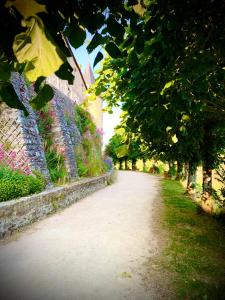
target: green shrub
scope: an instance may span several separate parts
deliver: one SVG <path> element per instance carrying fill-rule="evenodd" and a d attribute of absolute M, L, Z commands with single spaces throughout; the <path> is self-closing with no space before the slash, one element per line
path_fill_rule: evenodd
<path fill-rule="evenodd" d="M 16 198 L 16 195 L 14 198 L 14 193 L 13 191 L 14 183 L 7 179 L 1 179 L 0 182 L 0 201 L 5 201 L 11 199 Z"/>
<path fill-rule="evenodd" d="M 65 160 L 64 156 L 52 148 L 46 152 L 46 157 L 47 165 L 50 175 L 52 182 L 63 183 L 66 181 L 67 177 L 67 171 L 65 165 Z"/>
<path fill-rule="evenodd" d="M 174 163 L 169 169 L 168 173 L 169 177 L 170 175 L 171 177 L 176 176 L 176 167 Z"/>
<path fill-rule="evenodd" d="M 14 171 L 9 168 L 10 167 L 0 166 L 0 201 L 4 201 L 12 199 L 29 195 L 35 193 L 41 192 L 44 188 L 46 184 L 46 183 L 42 175 L 27 175 L 23 174 L 18 171 Z"/>
<path fill-rule="evenodd" d="M 78 174 L 81 177 L 89 177 L 98 176 L 108 171 L 107 165 L 103 162 L 101 151 L 101 141 L 100 136 L 94 123 L 89 112 L 85 111 L 84 109 L 79 106 L 75 106 L 75 122 L 82 136 L 81 142 L 79 146 L 76 146 L 75 151 L 75 156 L 77 164 Z"/>
<path fill-rule="evenodd" d="M 27 181 L 28 179 L 29 189 L 29 194 L 37 193 L 42 191 L 44 188 L 46 184 L 45 185 L 45 180 L 44 180 L 41 178 L 40 177 L 28 176 Z"/>
<path fill-rule="evenodd" d="M 104 173 L 108 171 L 107 166 L 104 162 L 101 155 L 100 145 L 98 145 L 97 146 L 95 137 L 91 136 L 87 138 L 86 136 L 82 138 L 81 144 L 77 147 L 75 149 L 77 166 L 78 170 L 78 175 L 81 177 L 90 177 L 102 175 Z"/>
<path fill-rule="evenodd" d="M 88 124 L 88 128 L 91 134 L 95 134 L 97 128 L 96 127 L 96 126 L 92 120 L 89 121 L 92 121 Z"/>
<path fill-rule="evenodd" d="M 164 166 L 161 164 L 159 164 L 158 167 L 159 174 L 163 174 L 165 170 Z"/>
<path fill-rule="evenodd" d="M 29 185 L 27 181 L 26 180 L 22 180 L 18 178 L 15 181 L 15 177 L 13 182 L 11 179 L 5 178 L 0 181 L 0 201 L 4 201 L 24 196 L 29 195 Z"/>
<path fill-rule="evenodd" d="M 77 165 L 78 175 L 81 177 L 87 177 L 88 171 L 88 169 L 83 160 L 81 155 L 77 154 L 76 159 Z"/>

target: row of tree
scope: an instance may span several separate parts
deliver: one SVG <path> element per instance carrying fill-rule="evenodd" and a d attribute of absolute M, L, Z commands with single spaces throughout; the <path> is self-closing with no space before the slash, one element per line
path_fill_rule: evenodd
<path fill-rule="evenodd" d="M 164 164 L 163 170 L 166 177 L 172 177 L 177 180 L 181 180 L 187 179 L 187 193 L 193 193 L 195 189 L 196 178 L 196 174 L 189 171 L 189 165 L 180 163 L 180 161 L 176 161 L 170 160 L 171 158 L 170 154 L 158 155 L 157 151 L 150 151 L 150 148 L 140 136 L 138 136 L 131 132 L 127 132 L 127 127 L 124 127 L 124 124 L 116 126 L 114 135 L 110 139 L 106 146 L 105 151 L 106 156 L 110 156 L 113 160 L 114 165 L 118 165 L 120 170 L 124 169 L 127 170 L 138 170 L 137 163 L 138 160 L 142 161 L 143 166 L 142 171 L 147 171 L 151 173 L 159 173 L 160 171 L 157 165 L 158 160 Z M 152 160 L 152 166 L 147 169 L 147 161 L 149 161 Z M 165 171 L 167 165 L 168 167 L 168 171 Z"/>
<path fill-rule="evenodd" d="M 128 131 L 142 138 L 148 146 L 148 151 L 167 161 L 171 164 L 176 160 L 180 171 L 185 163 L 189 167 L 188 190 L 195 185 L 194 181 L 196 169 L 201 164 L 203 168 L 203 191 L 202 198 L 207 210 L 212 210 L 211 198 L 212 194 L 212 170 L 218 166 L 224 154 L 225 144 L 225 57 L 223 52 L 225 48 L 225 32 L 224 22 L 221 18 L 221 13 L 225 11 L 225 1 L 185 1 L 181 3 L 175 0 L 165 1 L 157 0 L 146 4 L 142 15 L 137 23 L 129 25 L 126 29 L 126 36 L 124 44 L 120 46 L 121 51 L 126 51 L 128 55 L 117 58 L 106 58 L 96 84 L 92 89 L 96 94 L 108 101 L 109 110 L 115 105 L 122 102 L 122 108 L 126 113 L 123 118 Z"/>
<path fill-rule="evenodd" d="M 156 151 L 152 151 L 152 148 L 139 136 L 126 130 L 128 129 L 123 123 L 115 128 L 115 133 L 110 139 L 105 149 L 105 154 L 113 159 L 114 165 L 118 165 L 120 170 L 137 170 L 137 160 L 142 161 L 143 167 L 141 170 L 145 172 L 156 173 L 164 172 L 164 177 L 173 178 L 177 180 L 186 180 L 186 193 L 191 194 L 195 194 L 196 182 L 196 170 L 190 169 L 188 162 L 184 163 L 178 160 L 176 161 L 171 159 L 171 153 L 166 153 L 160 154 Z M 214 198 L 220 206 L 224 207 L 225 191 L 225 170 L 224 165 L 225 161 L 221 157 L 221 165 L 216 169 L 215 178 L 222 186 L 219 191 L 213 191 Z M 161 171 L 157 164 L 159 161 L 164 163 Z M 146 162 L 152 160 L 151 166 L 150 168 L 148 163 L 148 169 Z M 168 171 L 165 171 L 166 164 L 168 167 Z"/>
<path fill-rule="evenodd" d="M 112 157 L 114 164 L 119 164 L 119 170 L 123 169 L 123 163 L 125 169 L 128 170 L 129 168 L 129 162 L 131 162 L 131 166 L 132 170 L 137 170 L 137 160 L 143 160 L 143 170 L 146 170 L 146 162 L 149 157 L 147 149 L 141 141 L 137 136 L 130 132 L 126 132 L 124 128 L 118 126 L 115 130 L 115 134 L 111 138 L 105 149 L 105 155 Z"/>

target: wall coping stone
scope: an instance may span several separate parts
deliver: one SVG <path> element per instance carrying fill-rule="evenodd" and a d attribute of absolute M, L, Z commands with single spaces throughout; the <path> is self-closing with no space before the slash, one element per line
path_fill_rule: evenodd
<path fill-rule="evenodd" d="M 101 176 L 91 178 L 87 178 L 74 182 L 69 183 L 59 187 L 50 188 L 45 190 L 40 193 L 3 202 L 0 202 L 0 239 L 5 237 L 11 234 L 15 231 L 38 220 L 39 220 L 51 213 L 56 212 L 58 209 L 67 207 L 72 204 L 98 190 L 105 187 L 114 181 L 116 174 L 113 170 Z"/>

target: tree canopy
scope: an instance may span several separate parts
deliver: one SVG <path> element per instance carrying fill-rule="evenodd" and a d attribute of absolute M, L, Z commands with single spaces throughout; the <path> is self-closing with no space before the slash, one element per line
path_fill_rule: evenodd
<path fill-rule="evenodd" d="M 225 10 L 225 1 L 162 1 L 158 0 L 146 3 L 144 13 L 134 25 L 131 21 L 126 31 L 124 44 L 119 47 L 128 54 L 118 58 L 106 58 L 96 84 L 92 89 L 95 93 L 108 101 L 109 110 L 120 101 L 122 104 L 122 108 L 127 112 L 126 123 L 130 131 L 140 134 L 152 151 L 156 151 L 160 156 L 166 156 L 168 160 L 178 160 L 189 163 L 194 168 L 202 162 L 205 179 L 204 187 L 206 192 L 211 190 L 210 182 L 211 170 L 218 164 L 220 155 L 224 151 L 225 143 L 225 102 L 224 98 L 225 64 L 225 57 L 223 51 L 225 47 L 225 23 L 222 15 Z"/>
<path fill-rule="evenodd" d="M 42 92 L 41 96 L 43 105 L 52 98 L 53 94 L 50 86 L 43 86 L 44 79 L 54 73 L 60 78 L 66 80 L 71 84 L 74 79 L 71 67 L 66 59 L 72 55 L 70 47 L 77 48 L 84 44 L 86 37 L 86 31 L 90 32 L 93 36 L 87 47 L 89 53 L 93 51 L 98 45 L 103 45 L 108 53 L 113 57 L 117 57 L 123 55 L 117 45 L 122 44 L 126 26 L 127 27 L 136 14 L 132 6 L 138 5 L 138 1 L 124 1 L 120 0 L 112 1 L 89 1 L 85 0 L 79 1 L 27 0 L 5 0 L 0 2 L 0 23 L 1 27 L 0 38 L 0 93 L 1 101 L 5 102 L 12 107 L 25 109 L 20 102 L 16 94 L 10 81 L 10 76 L 12 71 L 23 73 L 26 78 L 31 82 L 35 82 L 35 92 Z M 99 52 L 96 57 L 94 64 L 95 65 L 103 58 L 103 54 Z M 32 102 L 35 107 L 35 101 L 39 101 L 41 97 L 37 97 Z"/>
<path fill-rule="evenodd" d="M 116 127 L 114 135 L 112 136 L 107 145 L 105 151 L 106 155 L 110 156 L 113 158 L 114 164 L 118 163 L 119 161 L 121 168 L 121 164 L 124 160 L 125 164 L 125 169 L 128 169 L 128 161 L 131 161 L 132 165 L 132 169 L 136 170 L 136 163 L 138 159 L 143 159 L 145 162 L 149 156 L 148 149 L 149 148 L 145 147 L 144 141 L 140 139 L 140 136 L 131 132 L 127 131 L 128 128 L 122 124 L 121 125 Z"/>

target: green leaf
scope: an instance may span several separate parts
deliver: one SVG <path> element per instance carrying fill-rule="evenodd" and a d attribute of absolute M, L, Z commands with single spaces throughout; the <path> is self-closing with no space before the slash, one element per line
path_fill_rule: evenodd
<path fill-rule="evenodd" d="M 182 121 L 189 121 L 190 119 L 189 115 L 184 114 L 182 117 Z"/>
<path fill-rule="evenodd" d="M 166 128 L 166 132 L 168 132 L 173 128 L 171 126 L 167 126 Z"/>
<path fill-rule="evenodd" d="M 104 86 L 97 86 L 95 89 L 95 95 L 98 96 L 103 92 L 104 92 L 108 89 Z"/>
<path fill-rule="evenodd" d="M 128 3 L 127 1 L 128 6 L 132 6 L 136 4 L 138 4 L 138 0 L 128 0 Z"/>
<path fill-rule="evenodd" d="M 142 53 L 144 50 L 144 43 L 145 43 L 144 39 L 142 35 L 141 35 L 136 38 L 134 47 L 138 54 Z"/>
<path fill-rule="evenodd" d="M 171 81 L 166 83 L 160 93 L 160 95 L 164 95 L 166 89 L 168 89 L 175 84 L 175 80 L 173 80 Z"/>
<path fill-rule="evenodd" d="M 0 80 L 4 81 L 8 81 L 10 78 L 11 74 L 11 70 L 10 65 L 6 62 L 1 61 L 0 64 Z"/>
<path fill-rule="evenodd" d="M 111 36 L 116 37 L 120 39 L 124 39 L 123 38 L 125 31 L 124 27 L 120 24 L 111 16 L 107 19 L 107 27 L 108 31 Z"/>
<path fill-rule="evenodd" d="M 86 33 L 84 29 L 80 27 L 76 19 L 73 19 L 72 23 L 68 25 L 64 32 L 64 33 L 68 38 L 70 43 L 75 49 L 80 47 L 84 42 L 86 38 Z"/>
<path fill-rule="evenodd" d="M 60 66 L 59 71 L 58 69 L 55 73 L 59 78 L 63 80 L 67 80 L 68 82 L 68 84 L 72 85 L 74 81 L 74 77 L 73 73 L 72 75 L 73 69 L 68 62 L 66 62 Z"/>
<path fill-rule="evenodd" d="M 102 43 L 103 39 L 101 35 L 97 32 L 96 32 L 91 41 L 88 45 L 87 48 L 88 53 L 90 53 L 98 46 Z"/>
<path fill-rule="evenodd" d="M 104 25 L 105 17 L 102 13 L 98 13 L 92 14 L 94 13 L 86 13 L 81 16 L 79 16 L 79 22 L 86 27 L 91 34 L 93 34 L 97 31 L 96 30 L 100 28 Z"/>
<path fill-rule="evenodd" d="M 9 82 L 1 82 L 0 87 L 0 97 L 1 101 L 5 102 L 9 107 L 18 109 L 24 111 L 25 115 L 28 115 L 28 113 L 25 107 L 18 97 L 17 94 L 14 89 L 13 85 Z"/>
<path fill-rule="evenodd" d="M 53 74 L 62 65 L 63 61 L 59 55 L 56 46 L 46 37 L 45 33 L 45 29 L 42 20 L 36 16 L 23 21 L 23 26 L 27 27 L 26 33 L 25 31 L 15 36 L 15 39 L 13 45 L 13 50 L 16 57 L 20 64 L 26 63 L 25 74 L 28 80 L 32 82 L 41 76 L 47 77 Z"/>
<path fill-rule="evenodd" d="M 109 42 L 105 47 L 105 49 L 109 55 L 113 58 L 117 58 L 121 56 L 121 52 L 117 46 L 112 42 Z"/>
<path fill-rule="evenodd" d="M 6 7 L 9 7 L 14 6 L 25 19 L 42 12 L 46 12 L 46 10 L 45 5 L 38 4 L 35 0 L 12 0 L 7 0 L 5 4 Z"/>
<path fill-rule="evenodd" d="M 119 149 L 116 150 L 117 154 L 116 152 L 118 158 L 120 158 L 126 156 L 128 153 L 128 146 L 127 145 L 123 145 L 117 148 Z"/>
<path fill-rule="evenodd" d="M 138 62 L 139 63 L 137 55 L 135 51 L 133 51 L 129 54 L 128 59 L 128 63 L 132 66 L 138 66 Z"/>
<path fill-rule="evenodd" d="M 40 90 L 43 82 L 46 78 L 42 76 L 40 76 L 36 81 L 34 85 L 34 90 L 37 94 Z"/>
<path fill-rule="evenodd" d="M 47 104 L 54 96 L 54 92 L 51 86 L 47 84 L 40 90 L 40 92 L 36 95 L 37 96 L 30 101 L 30 105 L 36 110 L 39 110 Z"/>
<path fill-rule="evenodd" d="M 146 9 L 141 3 L 140 1 L 139 3 L 133 6 L 134 11 L 138 14 L 138 15 L 143 16 L 146 11 Z"/>
<path fill-rule="evenodd" d="M 185 132 L 186 131 L 186 127 L 183 125 L 179 127 L 180 132 Z"/>
<path fill-rule="evenodd" d="M 134 39 L 132 36 L 130 36 L 126 38 L 122 45 L 123 48 L 126 48 L 130 46 Z"/>
<path fill-rule="evenodd" d="M 136 13 L 133 12 L 133 14 L 131 14 L 130 19 L 130 27 L 131 31 L 135 31 L 137 26 L 138 21 L 138 17 Z"/>
<path fill-rule="evenodd" d="M 101 30 L 101 34 L 107 34 L 108 32 L 107 27 L 105 27 Z"/>
<path fill-rule="evenodd" d="M 173 138 L 171 138 L 174 144 L 178 142 L 178 140 L 176 134 L 171 137 Z"/>
<path fill-rule="evenodd" d="M 95 58 L 93 66 L 94 68 L 103 58 L 103 54 L 100 52 L 99 51 Z"/>

